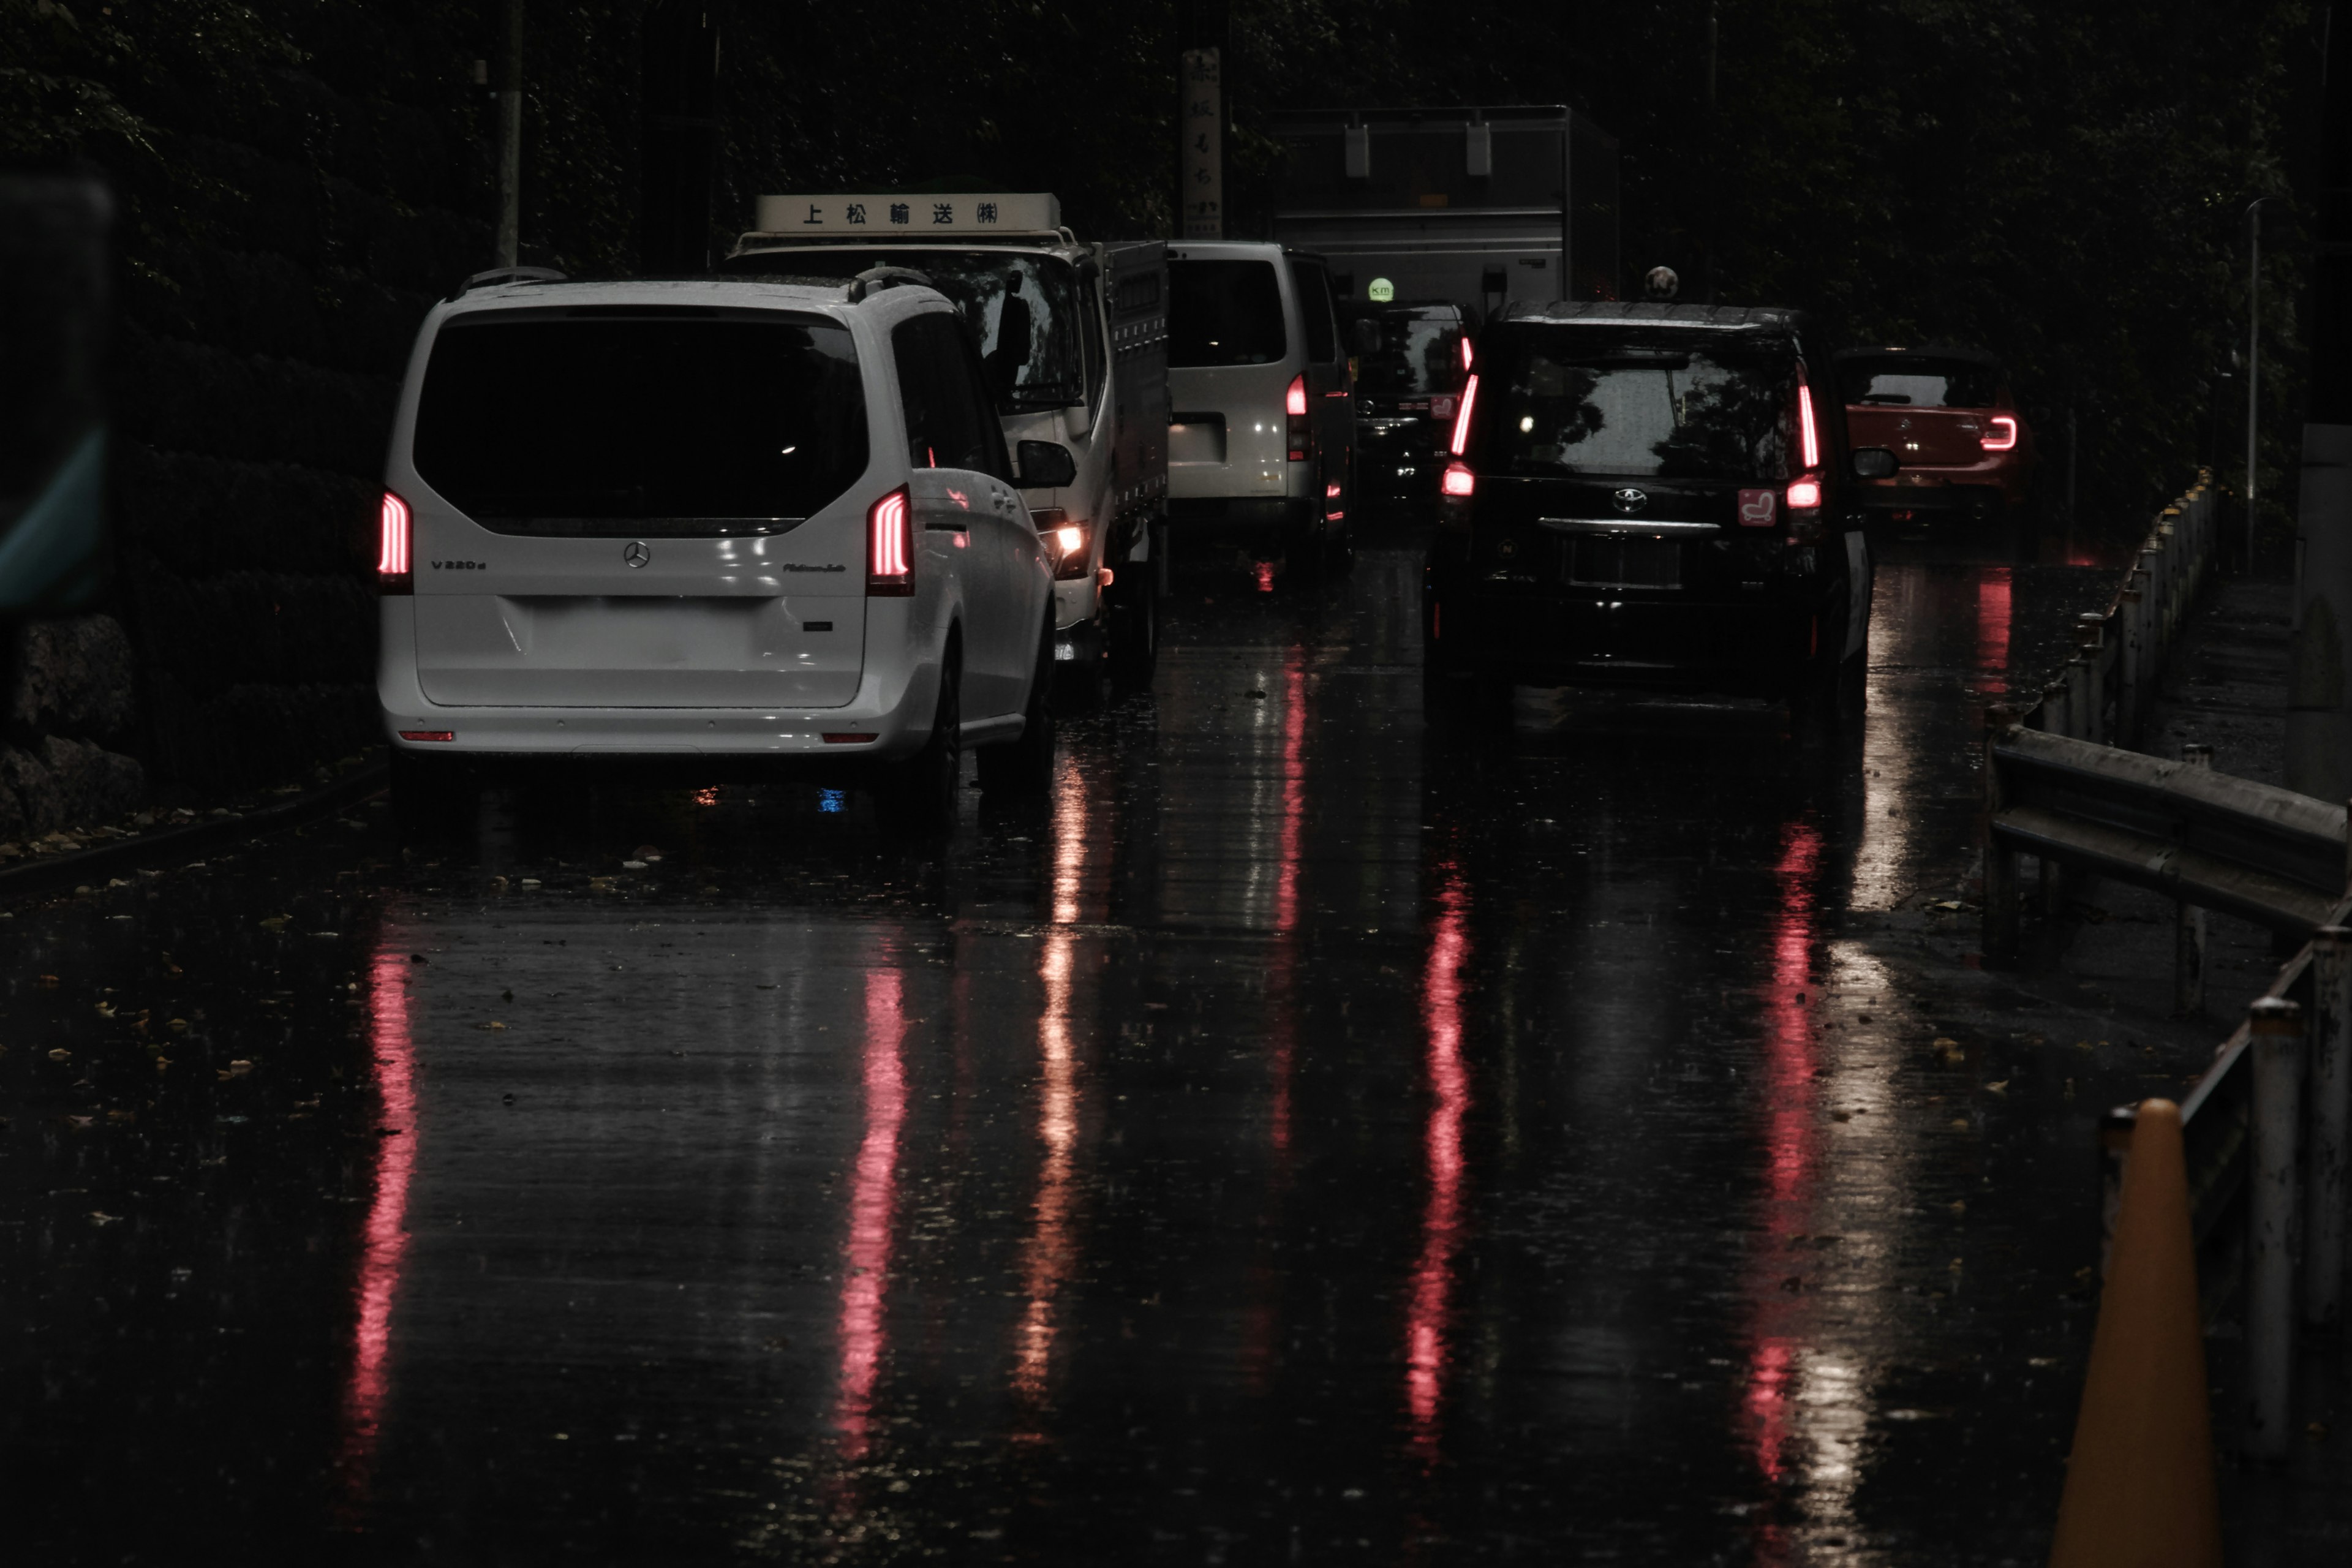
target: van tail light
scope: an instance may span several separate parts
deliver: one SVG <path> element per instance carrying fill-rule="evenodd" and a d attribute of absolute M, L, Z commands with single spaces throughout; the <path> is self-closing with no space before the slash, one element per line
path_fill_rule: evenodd
<path fill-rule="evenodd" d="M 1785 500 L 1787 508 L 1792 511 L 1819 508 L 1822 503 L 1822 488 L 1817 479 L 1801 478 L 1790 482 L 1786 489 Z"/>
<path fill-rule="evenodd" d="M 1979 447 L 1987 452 L 2000 452 L 2014 449 L 2018 442 L 2018 420 L 2012 416 L 1997 415 L 1990 417 L 1987 423 L 1993 428 L 1980 437 Z"/>
<path fill-rule="evenodd" d="M 875 501 L 868 513 L 869 551 L 866 595 L 876 597 L 911 596 L 915 591 L 913 561 L 915 556 L 910 494 L 904 485 Z"/>
<path fill-rule="evenodd" d="M 380 546 L 376 578 L 380 595 L 391 595 L 413 594 L 412 552 L 412 511 L 406 501 L 387 489 L 380 503 Z"/>
<path fill-rule="evenodd" d="M 1801 381 L 1798 387 L 1801 444 L 1802 466 L 1808 469 L 1818 468 L 1821 464 L 1819 439 L 1813 405 L 1809 385 Z M 1799 504 L 1791 499 L 1790 505 Z"/>
<path fill-rule="evenodd" d="M 1465 453 L 1467 437 L 1478 387 L 1478 376 L 1474 374 L 1468 377 L 1464 389 L 1454 426 L 1450 445 L 1451 455 L 1459 458 Z"/>
<path fill-rule="evenodd" d="M 1307 462 L 1312 457 L 1312 441 L 1306 382 L 1303 374 L 1292 379 L 1286 395 L 1286 442 L 1288 461 Z"/>
<path fill-rule="evenodd" d="M 1466 334 L 1459 340 L 1461 351 L 1462 367 L 1465 374 L 1472 370 L 1474 363 L 1474 352 L 1471 339 Z"/>
<path fill-rule="evenodd" d="M 1286 414 L 1291 417 L 1304 417 L 1307 413 L 1307 396 L 1304 374 L 1295 377 L 1289 385 L 1286 396 Z"/>
<path fill-rule="evenodd" d="M 1475 474 L 1466 465 L 1457 460 L 1448 464 L 1442 476 L 1441 486 L 1442 494 L 1451 498 L 1466 499 L 1475 496 Z"/>

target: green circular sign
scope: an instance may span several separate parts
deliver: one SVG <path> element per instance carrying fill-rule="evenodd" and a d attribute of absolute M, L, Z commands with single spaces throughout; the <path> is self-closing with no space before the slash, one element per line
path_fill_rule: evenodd
<path fill-rule="evenodd" d="M 1385 278 L 1376 278 L 1368 285 L 1367 297 L 1370 301 L 1379 303 L 1391 302 L 1396 295 L 1392 281 Z"/>

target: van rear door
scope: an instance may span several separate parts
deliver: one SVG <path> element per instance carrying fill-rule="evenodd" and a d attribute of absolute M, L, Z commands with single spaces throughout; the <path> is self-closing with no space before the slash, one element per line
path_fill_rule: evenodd
<path fill-rule="evenodd" d="M 415 584 L 419 681 L 431 701 L 454 706 L 641 707 L 838 707 L 853 700 L 863 668 L 863 478 L 869 465 L 866 400 L 854 339 L 845 323 L 810 312 L 692 305 L 580 303 L 481 310 L 453 314 L 436 333 L 414 423 Z"/>

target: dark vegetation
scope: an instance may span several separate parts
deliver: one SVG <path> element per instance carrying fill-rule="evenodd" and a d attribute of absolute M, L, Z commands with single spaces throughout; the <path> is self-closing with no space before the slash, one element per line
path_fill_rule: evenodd
<path fill-rule="evenodd" d="M 1993 0 L 1722 0 L 1716 105 L 1706 103 L 1706 1 L 1549 7 L 1414 0 L 1234 0 L 1232 184 L 1243 226 L 1262 212 L 1270 143 L 1254 131 L 1276 106 L 1574 100 L 1623 144 L 1625 273 L 1668 262 L 1694 294 L 1810 307 L 1841 341 L 1976 342 L 2010 361 L 2056 478 L 2070 409 L 2078 427 L 2081 529 L 2126 535 L 2203 460 L 2235 479 L 2243 382 L 2216 380 L 2243 336 L 2245 203 L 2285 191 L 2316 48 L 2315 6 L 2285 0 L 2100 0 L 2029 8 Z M 0 162 L 100 168 L 121 198 L 122 315 L 113 384 L 121 443 L 118 601 L 140 657 L 150 773 L 182 787 L 215 790 L 279 777 L 371 740 L 373 501 L 397 378 L 429 301 L 490 258 L 493 115 L 471 66 L 497 55 L 496 2 L 0 0 Z M 1171 202 L 1174 10 L 985 0 L 874 7 L 732 3 L 726 12 L 715 242 L 746 222 L 757 194 L 957 180 L 1057 191 L 1082 234 L 1165 233 Z M 637 252 L 638 39 L 643 3 L 534 5 L 528 28 L 524 258 L 593 276 L 629 272 Z M 2270 231 L 2267 493 L 2291 494 L 2298 260 L 2293 208 L 2278 202 Z"/>

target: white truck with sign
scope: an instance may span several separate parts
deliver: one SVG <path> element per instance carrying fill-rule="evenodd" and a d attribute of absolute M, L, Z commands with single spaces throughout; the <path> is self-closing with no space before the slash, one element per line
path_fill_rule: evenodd
<path fill-rule="evenodd" d="M 1049 194 L 773 195 L 758 199 L 754 229 L 743 235 L 719 269 L 732 275 L 847 279 L 879 269 L 912 272 L 957 304 L 976 342 L 1008 443 L 1020 457 L 1023 492 L 1055 561 L 1056 667 L 1065 691 L 1086 700 L 1099 691 L 1104 667 L 1121 690 L 1148 686 L 1157 655 L 1159 602 L 1165 590 L 1169 426 L 1167 264 L 1162 242 L 1082 243 L 1060 221 L 1059 202 Z"/>

